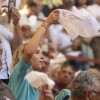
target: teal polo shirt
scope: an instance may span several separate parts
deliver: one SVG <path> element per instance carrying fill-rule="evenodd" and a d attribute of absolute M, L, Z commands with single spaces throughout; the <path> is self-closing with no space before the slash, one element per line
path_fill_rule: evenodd
<path fill-rule="evenodd" d="M 22 58 L 15 67 L 13 72 L 12 73 L 10 77 L 9 84 L 10 87 L 12 92 L 14 95 L 16 99 L 17 100 L 39 100 L 39 91 L 35 88 L 34 88 L 29 84 L 27 80 L 24 79 L 24 78 L 27 73 L 29 68 L 30 69 L 32 66 L 31 62 L 30 64 L 26 64 L 24 60 Z"/>

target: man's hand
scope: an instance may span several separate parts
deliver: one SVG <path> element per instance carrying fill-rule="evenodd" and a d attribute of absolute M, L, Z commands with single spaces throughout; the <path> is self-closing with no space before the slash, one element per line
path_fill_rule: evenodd
<path fill-rule="evenodd" d="M 18 24 L 21 16 L 18 10 L 14 7 L 12 7 L 11 14 L 11 15 L 14 25 Z"/>
<path fill-rule="evenodd" d="M 43 89 L 40 94 L 39 99 L 40 100 L 54 100 L 53 94 L 52 93 L 48 86 L 49 85 L 45 85 L 44 84 Z"/>

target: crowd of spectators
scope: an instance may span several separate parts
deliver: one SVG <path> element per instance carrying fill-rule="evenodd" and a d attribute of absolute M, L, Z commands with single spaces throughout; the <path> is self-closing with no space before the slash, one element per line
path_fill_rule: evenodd
<path fill-rule="evenodd" d="M 59 9 L 64 9 L 72 11 L 74 6 L 78 9 L 84 9 L 88 11 L 92 16 L 94 16 L 99 24 L 100 26 L 100 0 L 16 0 L 16 7 L 11 6 L 11 12 L 5 11 L 9 7 L 6 5 L 8 0 L 0 0 L 0 100 L 100 100 L 100 63 L 98 64 L 93 62 L 78 60 L 73 57 L 85 58 L 91 59 L 100 60 L 100 35 L 94 36 L 95 37 L 84 38 L 79 36 L 73 41 L 61 24 L 58 23 L 59 17 Z M 8 21 L 9 19 L 8 14 L 9 13 L 11 18 L 9 24 Z M 29 80 L 25 78 L 29 75 Z M 35 74 L 31 74 L 31 72 L 36 72 Z M 54 86 L 51 89 L 50 86 L 52 85 Z M 30 81 L 33 82 L 31 85 Z M 46 78 L 49 80 L 47 82 Z M 72 57 L 68 57 L 68 55 Z"/>

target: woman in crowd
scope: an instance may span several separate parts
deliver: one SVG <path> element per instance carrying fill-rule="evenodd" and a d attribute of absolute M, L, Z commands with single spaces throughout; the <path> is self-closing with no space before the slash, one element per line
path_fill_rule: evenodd
<path fill-rule="evenodd" d="M 40 41 L 42 37 L 46 31 L 47 27 L 53 23 L 58 21 L 58 15 L 59 15 L 57 10 L 56 10 L 54 11 L 49 15 L 47 19 L 41 26 L 37 31 L 35 34 L 26 46 L 25 46 L 23 55 L 19 62 L 16 65 L 10 77 L 9 85 L 16 98 L 16 100 L 32 100 L 33 97 L 34 100 L 38 100 L 39 98 L 39 91 L 35 88 L 31 87 L 31 86 L 26 79 L 25 81 L 24 78 L 26 75 L 28 73 L 33 70 L 37 71 L 41 71 L 43 64 L 43 57 L 41 48 L 39 46 Z"/>

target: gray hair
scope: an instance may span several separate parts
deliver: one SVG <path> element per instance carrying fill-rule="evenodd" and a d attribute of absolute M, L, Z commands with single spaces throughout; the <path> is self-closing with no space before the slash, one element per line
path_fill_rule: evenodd
<path fill-rule="evenodd" d="M 84 72 L 80 72 L 75 78 L 73 82 L 73 84 L 72 95 L 81 96 L 83 96 L 85 91 L 97 91 L 95 92 L 99 91 L 100 85 L 99 80 L 100 82 L 100 76 L 92 72 L 88 71 L 82 71 Z"/>

